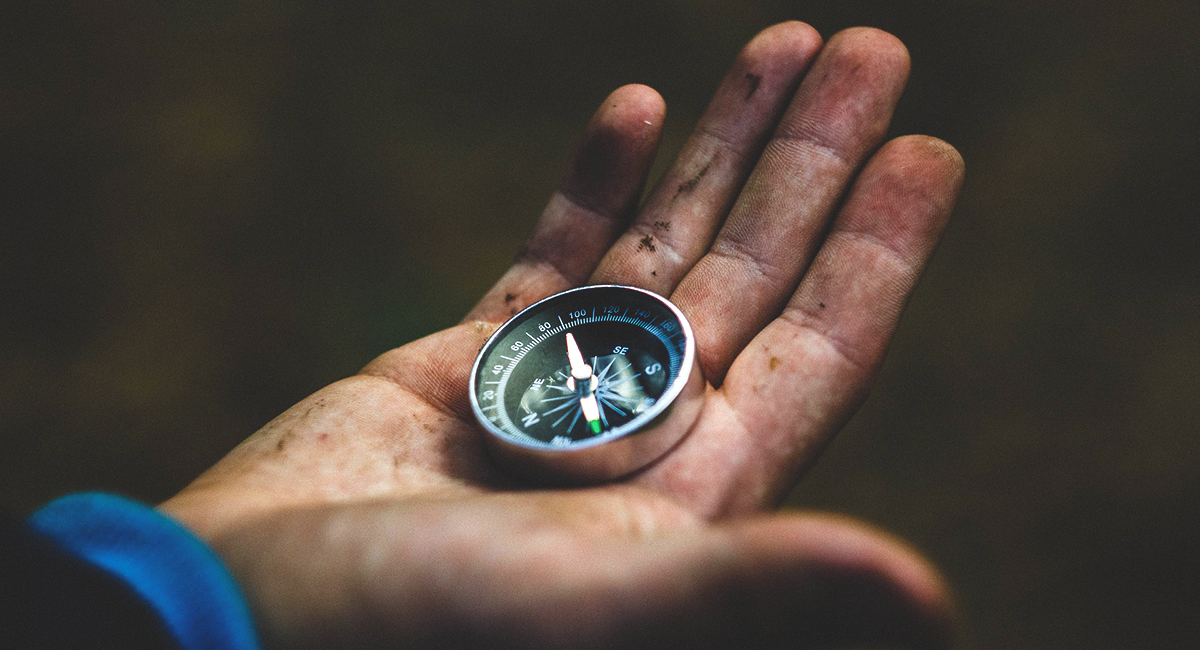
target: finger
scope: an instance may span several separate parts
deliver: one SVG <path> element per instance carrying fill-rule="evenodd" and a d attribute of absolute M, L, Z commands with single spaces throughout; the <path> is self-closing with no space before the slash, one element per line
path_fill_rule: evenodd
<path fill-rule="evenodd" d="M 605 101 L 589 123 L 565 179 L 552 197 L 513 265 L 465 319 L 500 322 L 540 298 L 581 284 L 586 280 L 627 220 L 636 204 L 658 145 L 665 109 L 662 99 L 653 89 L 639 85 L 628 85 L 615 90 Z"/>
<path fill-rule="evenodd" d="M 629 230 L 623 233 L 601 262 L 591 282 L 636 285 L 668 296 L 683 276 L 707 250 L 716 231 L 739 192 L 766 139 L 778 121 L 804 73 L 821 46 L 821 37 L 811 26 L 795 21 L 769 27 L 750 41 L 740 53 L 672 167 L 649 196 Z"/>
<path fill-rule="evenodd" d="M 710 250 L 683 279 L 671 298 L 691 319 L 705 376 L 718 385 L 736 354 L 782 309 L 817 247 L 832 211 L 864 158 L 882 141 L 909 70 L 908 52 L 895 37 L 875 29 L 856 28 L 835 35 L 821 53 L 803 82 Z"/>
<path fill-rule="evenodd" d="M 963 160 L 951 146 L 933 138 L 916 136 L 896 139 L 880 150 L 865 167 L 806 276 L 779 318 L 761 332 L 733 364 L 722 390 L 707 400 L 702 420 L 680 447 L 637 480 L 658 488 L 710 516 L 750 511 L 777 503 L 866 396 L 904 306 L 947 221 L 963 180 Z"/>

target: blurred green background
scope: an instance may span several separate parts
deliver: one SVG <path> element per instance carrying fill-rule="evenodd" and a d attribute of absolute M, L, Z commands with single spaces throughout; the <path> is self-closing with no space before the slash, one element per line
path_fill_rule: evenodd
<path fill-rule="evenodd" d="M 1180 1 L 744 2 L 649 0 L 618 2 L 260 2 L 28 2 L 0 17 L 0 506 L 22 513 L 66 491 L 100 487 L 155 501 L 170 495 L 275 414 L 390 347 L 454 323 L 508 264 L 556 183 L 580 128 L 607 92 L 623 83 L 644 82 L 663 93 L 670 109 L 662 159 L 673 156 L 742 42 L 772 22 L 797 17 L 827 35 L 861 23 L 895 32 L 911 49 L 915 70 L 892 131 L 936 134 L 958 146 L 968 163 L 968 182 L 951 228 L 915 296 L 873 396 L 789 503 L 845 512 L 897 532 L 934 558 L 961 596 L 971 648 L 1194 648 L 1200 632 L 1200 259 L 1198 139 L 1200 4 Z"/>

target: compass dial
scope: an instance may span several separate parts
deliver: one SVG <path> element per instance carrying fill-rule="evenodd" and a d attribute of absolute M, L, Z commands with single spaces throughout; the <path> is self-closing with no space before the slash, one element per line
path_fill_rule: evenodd
<path fill-rule="evenodd" d="M 513 317 L 496 332 L 479 353 L 471 379 L 472 405 L 481 424 L 508 452 L 524 450 L 552 465 L 579 465 L 571 453 L 656 429 L 687 386 L 699 383 L 691 329 L 681 312 L 670 302 L 650 292 L 631 287 L 602 285 L 570 290 L 540 301 Z M 626 448 L 620 463 L 612 460 L 602 462 L 628 472 L 654 458 L 624 458 L 633 452 Z M 655 444 L 625 445 L 644 449 L 633 455 L 646 456 L 649 448 L 660 454 L 670 446 L 661 441 Z M 670 427 L 675 442 L 687 429 L 677 425 Z"/>

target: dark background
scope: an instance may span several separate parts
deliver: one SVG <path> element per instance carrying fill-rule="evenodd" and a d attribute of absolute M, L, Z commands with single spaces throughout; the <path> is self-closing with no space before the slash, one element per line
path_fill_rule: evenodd
<path fill-rule="evenodd" d="M 576 136 L 595 106 L 616 86 L 637 81 L 660 89 L 670 107 L 662 159 L 674 154 L 741 44 L 771 22 L 798 17 L 828 35 L 862 23 L 891 30 L 910 46 L 915 71 L 892 130 L 934 134 L 958 145 L 968 164 L 967 184 L 951 228 L 913 300 L 874 395 L 789 502 L 862 516 L 909 539 L 945 570 L 962 599 L 974 648 L 1180 648 L 1200 639 L 1200 425 L 1200 237 L 1197 233 L 1200 4 L 1182 1 L 746 2 L 639 0 L 626 2 L 34 2 L 0 16 L 0 503 L 21 513 L 71 489 L 103 488 L 154 501 L 170 495 L 275 414 L 390 347 L 454 323 L 508 264 L 561 174 Z"/>

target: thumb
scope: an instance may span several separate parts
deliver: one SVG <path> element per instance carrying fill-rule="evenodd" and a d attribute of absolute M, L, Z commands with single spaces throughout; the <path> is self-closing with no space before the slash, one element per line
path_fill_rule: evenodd
<path fill-rule="evenodd" d="M 804 648 L 875 646 L 918 648 L 947 648 L 953 644 L 955 619 L 948 590 L 934 568 L 914 551 L 888 535 L 859 523 L 829 515 L 790 514 L 728 522 L 703 533 L 706 541 L 677 549 L 672 557 L 657 557 L 656 569 L 646 573 L 674 583 L 675 588 L 649 584 L 641 593 L 654 594 L 654 601 L 625 610 L 631 614 L 609 647 Z"/>

